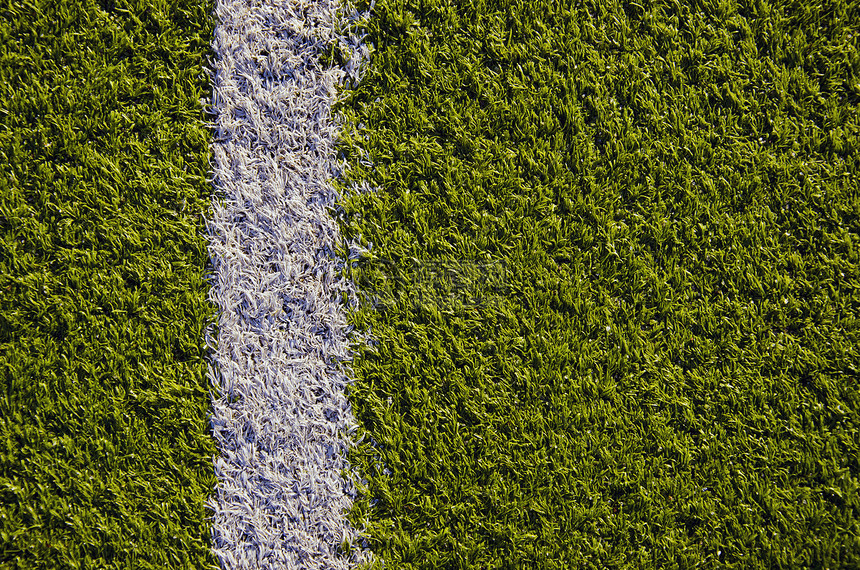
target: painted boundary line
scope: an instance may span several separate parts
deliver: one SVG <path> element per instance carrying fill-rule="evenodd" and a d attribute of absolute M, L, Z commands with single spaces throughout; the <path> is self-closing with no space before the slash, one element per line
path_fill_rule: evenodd
<path fill-rule="evenodd" d="M 354 483 L 340 474 L 349 467 L 345 458 L 356 424 L 344 392 L 348 381 L 342 364 L 350 358 L 347 321 L 341 299 L 344 294 L 355 300 L 355 287 L 339 275 L 343 262 L 334 257 L 340 238 L 337 224 L 326 212 L 339 198 L 330 181 L 340 174 L 334 147 L 338 131 L 330 112 L 339 82 L 358 78 L 359 65 L 368 53 L 356 37 L 338 32 L 339 4 L 336 0 L 217 0 L 213 97 L 215 118 L 213 212 L 207 221 L 209 249 L 214 271 L 210 298 L 219 308 L 217 344 L 207 339 L 213 350 L 208 373 L 214 389 L 212 426 L 220 456 L 214 461 L 218 484 L 208 506 L 214 511 L 212 547 L 223 568 L 310 569 L 349 568 L 370 559 L 369 551 L 357 547 L 362 537 L 344 519 L 356 494 Z M 338 42 L 353 58 L 341 68 L 323 66 L 319 58 L 333 42 Z M 348 557 L 340 551 L 344 541 L 354 546 Z"/>

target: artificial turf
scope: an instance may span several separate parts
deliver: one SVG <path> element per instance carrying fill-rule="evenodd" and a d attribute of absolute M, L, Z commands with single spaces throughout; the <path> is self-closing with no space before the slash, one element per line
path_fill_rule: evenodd
<path fill-rule="evenodd" d="M 338 111 L 347 127 L 342 148 L 352 167 L 342 185 L 368 181 L 377 191 L 344 198 L 341 224 L 347 237 L 363 239 L 370 252 L 348 272 L 369 296 L 351 321 L 377 339 L 358 348 L 350 397 L 365 440 L 350 457 L 368 483 L 352 514 L 358 524 L 367 517 L 371 547 L 388 568 L 853 568 L 860 562 L 860 323 L 860 2 L 851 1 L 641 1 L 633 2 L 377 0 L 365 30 L 374 50 L 362 83 L 344 93 Z M 505 279 L 489 283 L 487 267 Z"/>
<path fill-rule="evenodd" d="M 212 461 L 214 446 L 208 427 L 209 394 L 203 340 L 205 328 L 214 323 L 215 309 L 206 300 L 205 268 L 208 260 L 201 219 L 210 201 L 208 134 L 201 102 L 210 85 L 203 66 L 212 36 L 211 6 L 200 0 L 34 0 L 22 2 L 8 0 L 0 5 L 0 366 L 3 385 L 0 401 L 0 568 L 213 568 L 204 506 L 215 483 Z"/>

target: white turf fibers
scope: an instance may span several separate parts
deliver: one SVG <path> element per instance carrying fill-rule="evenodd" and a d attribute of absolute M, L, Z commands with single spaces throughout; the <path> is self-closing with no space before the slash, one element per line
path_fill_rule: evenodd
<path fill-rule="evenodd" d="M 344 262 L 334 255 L 341 239 L 337 225 L 327 211 L 339 198 L 330 182 L 342 172 L 334 153 L 338 129 L 331 114 L 338 82 L 358 79 L 358 67 L 368 53 L 355 36 L 338 31 L 339 3 L 331 0 L 217 0 L 214 48 L 213 102 L 215 137 L 213 148 L 215 198 L 207 225 L 209 252 L 213 267 L 210 298 L 219 310 L 217 343 L 211 342 L 209 376 L 214 389 L 212 426 L 219 453 L 214 462 L 218 483 L 209 505 L 213 512 L 212 548 L 224 569 L 346 569 L 371 558 L 358 531 L 344 518 L 357 492 L 345 457 L 356 425 L 345 393 L 350 347 L 343 295 L 355 300 L 355 287 L 339 275 Z M 319 58 L 334 41 L 353 58 L 344 66 L 323 65 Z M 348 554 L 340 546 L 347 541 L 352 546 Z"/>

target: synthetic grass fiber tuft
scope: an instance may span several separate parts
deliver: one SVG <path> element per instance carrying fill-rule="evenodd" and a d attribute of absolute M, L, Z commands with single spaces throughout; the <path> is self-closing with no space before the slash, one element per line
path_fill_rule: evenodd
<path fill-rule="evenodd" d="M 370 249 L 362 261 L 347 269 L 368 299 L 350 318 L 376 341 L 359 349 L 350 398 L 365 439 L 350 459 L 368 480 L 352 516 L 370 519 L 371 548 L 391 568 L 851 568 L 860 560 L 860 389 L 860 218 L 860 4 L 856 0 L 819 2 L 615 2 L 378 0 L 366 27 L 372 62 L 358 88 L 344 92 L 338 111 L 351 126 L 341 146 L 352 165 L 345 184 L 365 183 L 378 190 L 343 199 L 343 233 Z"/>

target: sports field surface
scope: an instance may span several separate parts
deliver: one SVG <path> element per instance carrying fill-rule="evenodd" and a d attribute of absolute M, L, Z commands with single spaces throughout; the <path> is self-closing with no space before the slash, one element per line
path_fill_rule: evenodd
<path fill-rule="evenodd" d="M 352 274 L 360 289 L 379 294 L 351 318 L 379 341 L 356 356 L 350 399 L 367 441 L 352 456 L 353 464 L 368 477 L 368 499 L 355 513 L 369 515 L 372 550 L 393 568 L 826 568 L 850 568 L 860 562 L 860 154 L 860 2 L 473 2 L 377 0 L 365 40 L 375 47 L 365 79 L 338 107 L 353 127 L 350 142 L 366 151 L 372 166 L 352 171 L 379 190 L 347 201 L 345 231 L 372 244 L 372 253 Z"/>
<path fill-rule="evenodd" d="M 0 568 L 345 568 L 366 560 L 386 569 L 594 568 L 857 568 L 860 553 L 860 1 L 549 1 L 360 0 L 351 6 L 319 1 L 32 0 L 0 3 L 0 548 Z"/>
<path fill-rule="evenodd" d="M 215 483 L 212 460 L 215 450 L 207 416 L 211 405 L 202 338 L 215 315 L 204 279 L 207 257 L 202 216 L 210 200 L 209 134 L 200 102 L 210 88 L 202 67 L 213 35 L 208 5 L 199 1 L 119 2 L 38 1 L 0 3 L 0 374 L 2 378 L 0 416 L 0 568 L 201 568 L 215 565 L 204 505 Z"/>

